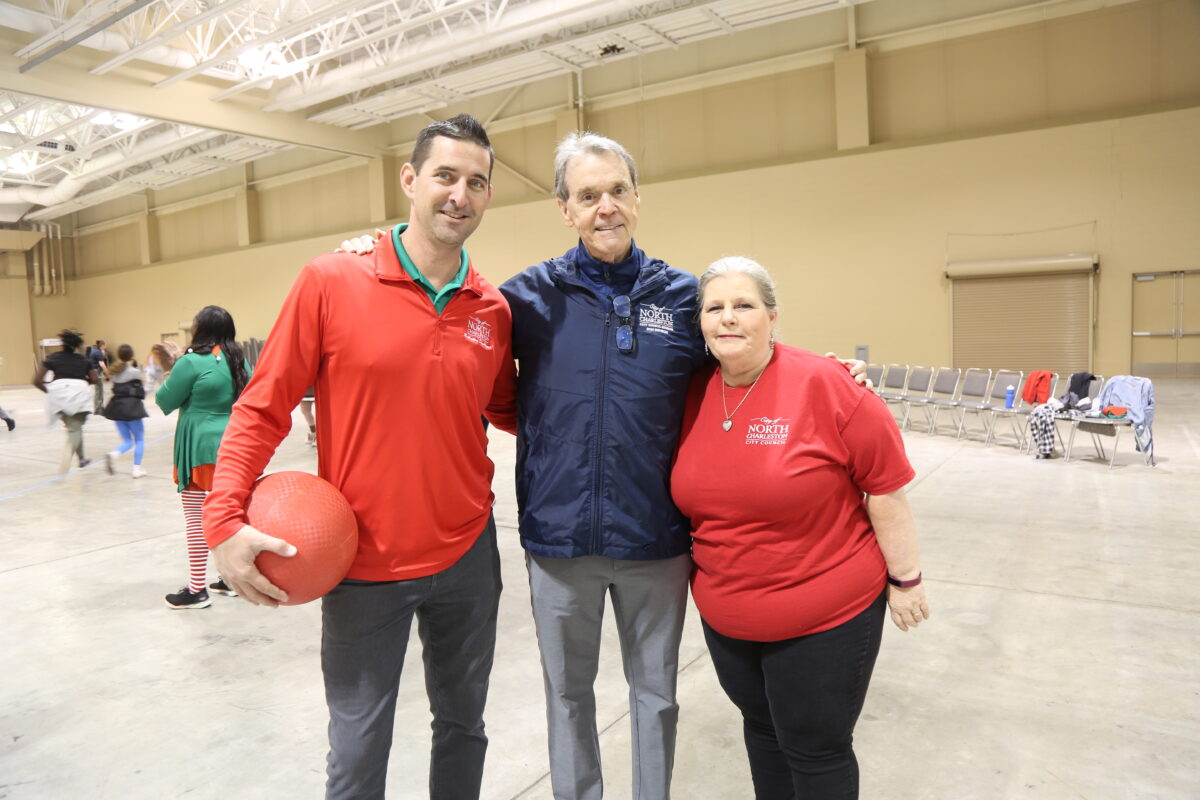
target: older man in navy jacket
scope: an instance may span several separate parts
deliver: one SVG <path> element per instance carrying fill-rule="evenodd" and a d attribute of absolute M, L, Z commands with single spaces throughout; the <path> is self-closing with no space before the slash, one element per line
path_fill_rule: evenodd
<path fill-rule="evenodd" d="M 634 240 L 639 210 L 636 164 L 619 143 L 592 133 L 573 133 L 556 150 L 555 192 L 564 221 L 579 232 L 580 243 L 565 254 L 527 269 L 500 286 L 513 311 L 513 352 L 519 363 L 517 487 L 521 541 L 526 550 L 536 627 L 544 670 L 552 783 L 555 799 L 593 800 L 603 795 L 594 692 L 606 595 L 611 597 L 630 694 L 633 752 L 633 798 L 656 800 L 669 797 L 677 724 L 676 675 L 691 563 L 688 522 L 670 501 L 669 474 L 690 375 L 705 363 L 703 343 L 695 327 L 697 278 L 640 251 Z"/>

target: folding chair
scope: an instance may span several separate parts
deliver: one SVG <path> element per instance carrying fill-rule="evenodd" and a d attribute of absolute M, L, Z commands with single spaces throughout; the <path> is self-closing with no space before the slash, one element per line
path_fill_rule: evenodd
<path fill-rule="evenodd" d="M 930 367 L 916 365 L 912 367 L 909 373 L 906 389 L 903 396 L 899 401 L 904 407 L 903 417 L 899 427 L 903 430 L 909 426 L 912 403 L 928 398 L 932 388 L 933 377 L 935 370 Z"/>
<path fill-rule="evenodd" d="M 929 415 L 929 433 L 937 433 L 937 415 L 941 413 L 943 408 L 954 409 L 959 401 L 959 394 L 962 390 L 962 367 L 942 367 L 941 371 L 937 373 L 937 378 L 934 382 L 934 395 L 930 396 L 931 411 L 926 411 Z M 943 382 L 942 373 L 947 375 L 946 381 L 950 375 L 954 374 L 954 387 L 947 396 L 941 396 L 936 387 Z"/>
<path fill-rule="evenodd" d="M 962 374 L 961 368 L 942 367 L 937 370 L 933 381 L 926 395 L 922 397 L 908 397 L 905 402 L 910 407 L 914 404 L 921 408 L 925 416 L 927 433 L 936 433 L 936 426 L 935 419 L 937 411 L 940 407 L 949 405 L 957 399 L 957 393 Z M 909 423 L 911 428 L 911 417 Z"/>
<path fill-rule="evenodd" d="M 990 387 L 981 401 L 969 403 L 961 403 L 960 408 L 960 424 L 958 438 L 962 438 L 963 434 L 969 432 L 965 424 L 968 413 L 978 414 L 983 424 L 984 443 L 988 443 L 991 437 L 988 415 L 996 409 L 1005 407 L 1007 387 L 1012 385 L 1015 391 L 1023 383 L 1023 372 L 1019 371 L 1002 369 L 995 372 Z"/>
<path fill-rule="evenodd" d="M 883 383 L 878 394 L 886 403 L 901 403 L 905 396 L 910 369 L 908 365 L 893 363 L 888 365 L 883 378 Z"/>
<path fill-rule="evenodd" d="M 1072 455 L 1075 433 L 1079 430 L 1091 434 L 1093 446 L 1099 459 L 1108 461 L 1110 471 L 1113 467 L 1122 429 L 1132 427 L 1130 420 L 1121 418 L 1085 417 L 1073 419 L 1071 433 L 1065 449 L 1065 462 L 1069 463 Z M 1156 466 L 1152 443 L 1142 454 L 1143 463 L 1147 466 Z M 1113 436 L 1112 456 L 1106 455 L 1100 436 Z"/>
<path fill-rule="evenodd" d="M 1057 422 L 1069 422 L 1073 424 L 1075 420 L 1082 417 L 1083 413 L 1077 410 L 1064 409 L 1055 414 L 1055 433 L 1058 443 L 1062 448 L 1065 454 L 1069 449 L 1068 442 L 1061 434 L 1058 428 Z M 1105 381 L 1105 377 L 1101 375 L 1093 375 L 1093 379 L 1089 383 L 1087 397 L 1094 401 L 1098 400 L 1101 391 Z M 1065 394 L 1068 390 L 1070 378 L 1066 377 L 1059 385 L 1058 390 Z"/>
<path fill-rule="evenodd" d="M 866 374 L 871 383 L 873 391 L 877 394 L 881 391 L 882 380 L 885 369 L 883 365 L 877 364 L 868 364 Z"/>
<path fill-rule="evenodd" d="M 1128 417 L 1110 418 L 1094 416 L 1077 417 L 1072 420 L 1071 438 L 1067 445 L 1066 461 L 1070 459 L 1076 431 L 1081 430 L 1090 434 L 1097 456 L 1103 459 L 1107 457 L 1100 436 L 1110 436 L 1114 438 L 1112 456 L 1108 458 L 1109 470 L 1114 465 L 1122 428 L 1129 428 L 1134 431 L 1135 445 L 1142 452 L 1143 462 L 1148 466 L 1155 466 L 1152 428 L 1155 412 L 1152 382 L 1148 378 L 1124 375 L 1115 377 L 1106 383 L 1093 399 L 1092 409 L 1100 409 L 1108 405 L 1118 404 L 1130 406 Z M 1141 434 L 1134 426 L 1135 420 L 1142 427 Z"/>
<path fill-rule="evenodd" d="M 989 390 L 991 386 L 992 370 L 981 368 L 968 368 L 963 378 L 962 384 L 955 402 L 950 404 L 950 408 L 960 410 L 960 414 L 956 431 L 956 438 L 961 438 L 965 422 L 965 411 L 961 411 L 966 406 L 975 405 L 985 402 Z"/>

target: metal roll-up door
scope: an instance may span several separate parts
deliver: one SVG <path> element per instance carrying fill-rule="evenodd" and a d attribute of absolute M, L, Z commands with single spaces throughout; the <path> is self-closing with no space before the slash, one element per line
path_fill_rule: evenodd
<path fill-rule="evenodd" d="M 952 366 L 1018 369 L 1027 372 L 1037 369 L 1051 370 L 1064 375 L 1091 368 L 1095 256 L 1090 255 L 949 263 L 945 272 L 952 282 Z"/>

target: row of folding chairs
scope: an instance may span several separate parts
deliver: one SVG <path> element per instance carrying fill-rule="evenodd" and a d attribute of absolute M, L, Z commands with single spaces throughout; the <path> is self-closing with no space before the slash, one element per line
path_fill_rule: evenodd
<path fill-rule="evenodd" d="M 885 403 L 899 405 L 902 411 L 899 423 L 901 429 L 911 429 L 915 416 L 914 409 L 920 409 L 926 432 L 936 434 L 941 432 L 940 413 L 949 412 L 954 436 L 960 439 L 973 433 L 966 423 L 970 415 L 976 415 L 982 427 L 977 431 L 987 446 L 997 440 L 1000 419 L 1007 419 L 1014 443 L 1023 451 L 1029 446 L 1028 419 L 1034 407 L 1021 397 L 1027 375 L 1020 370 L 915 366 L 895 363 L 886 365 L 868 364 L 867 375 Z M 1052 372 L 1049 397 L 1057 397 L 1066 390 L 1066 378 Z M 1096 376 L 1089 386 L 1087 397 L 1098 398 L 1104 382 L 1103 376 Z M 1012 408 L 1005 406 L 1008 386 L 1013 386 L 1015 396 Z"/>

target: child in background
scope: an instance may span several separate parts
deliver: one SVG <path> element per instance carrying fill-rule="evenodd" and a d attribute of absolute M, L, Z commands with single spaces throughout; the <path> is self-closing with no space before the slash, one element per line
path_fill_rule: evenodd
<path fill-rule="evenodd" d="M 112 383 L 112 397 L 102 413 L 114 422 L 122 439 L 121 446 L 106 455 L 105 465 L 109 474 L 115 474 L 115 461 L 124 453 L 134 449 L 134 464 L 130 474 L 135 479 L 147 475 L 142 465 L 144 450 L 144 418 L 148 417 L 144 404 L 145 391 L 142 381 L 142 371 L 134 358 L 133 348 L 126 343 L 118 347 L 117 359 L 106 367 Z"/>

